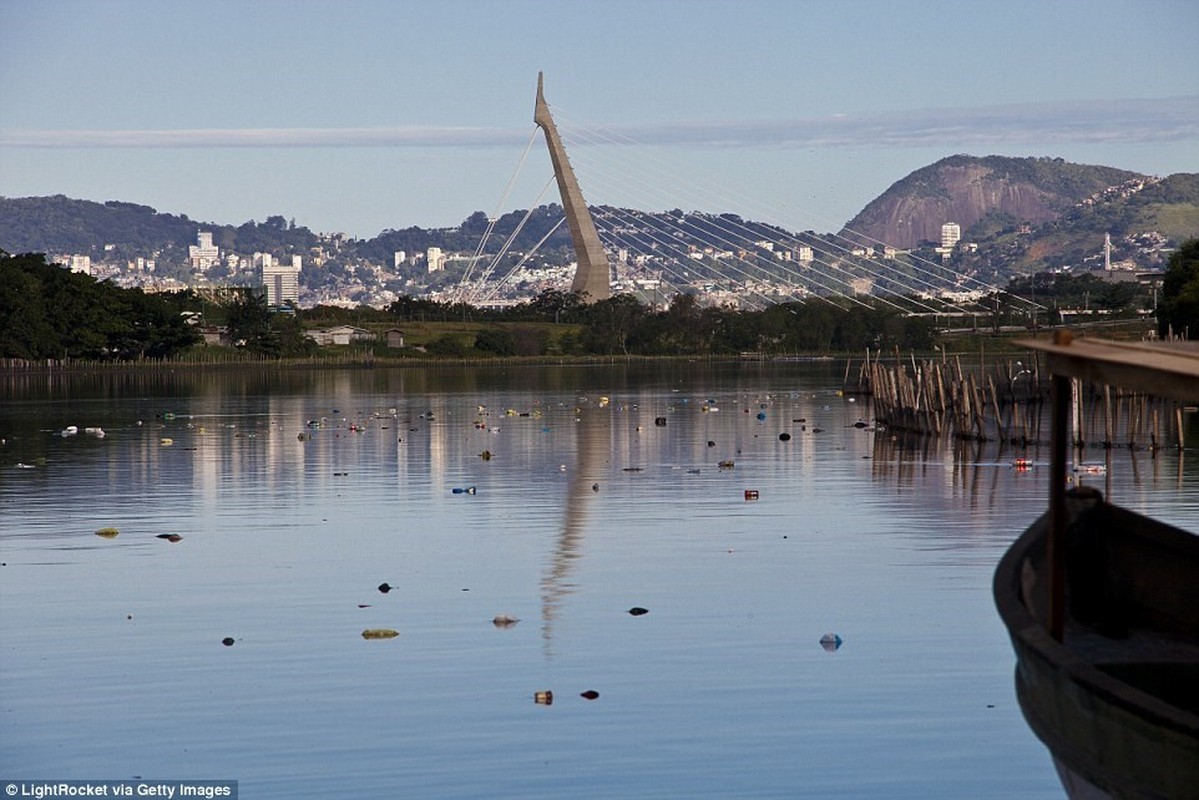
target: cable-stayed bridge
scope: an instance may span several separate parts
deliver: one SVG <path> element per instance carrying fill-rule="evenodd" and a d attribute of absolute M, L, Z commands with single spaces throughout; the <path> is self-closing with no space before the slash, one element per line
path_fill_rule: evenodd
<path fill-rule="evenodd" d="M 996 300 L 999 288 L 952 269 L 941 259 L 897 250 L 855 231 L 818 235 L 802 213 L 766 208 L 751 221 L 731 213 L 686 211 L 681 208 L 754 208 L 754 199 L 734 195 L 667 161 L 656 148 L 644 146 L 612 128 L 578 123 L 546 102 L 539 74 L 534 116 L 534 129 L 456 293 L 456 300 L 476 305 L 489 305 L 557 228 L 551 228 L 532 249 L 515 256 L 511 247 L 531 213 L 556 183 L 564 214 L 559 225 L 567 225 L 577 260 L 572 287 L 590 303 L 624 291 L 665 302 L 680 291 L 695 294 L 701 303 L 755 309 L 786 302 L 821 302 L 889 306 L 908 314 L 979 313 L 979 299 Z M 494 226 L 540 134 L 544 134 L 553 170 L 536 201 L 503 243 L 491 242 Z M 601 197 L 635 198 L 635 206 L 667 211 L 635 210 L 629 202 L 594 202 Z"/>

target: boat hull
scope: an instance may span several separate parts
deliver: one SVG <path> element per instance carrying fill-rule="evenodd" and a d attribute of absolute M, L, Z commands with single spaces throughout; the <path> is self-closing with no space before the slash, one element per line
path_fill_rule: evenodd
<path fill-rule="evenodd" d="M 1054 640 L 1046 626 L 1045 546 L 1049 525 L 1048 514 L 1032 525 L 1008 550 L 996 571 L 994 589 L 997 606 L 1010 635 L 1017 659 L 1016 693 L 1027 723 L 1052 754 L 1071 797 L 1185 798 L 1199 796 L 1199 638 L 1195 637 L 1199 624 L 1199 537 L 1131 513 L 1091 496 L 1070 499 L 1072 523 L 1068 530 L 1067 624 L 1063 641 Z"/>

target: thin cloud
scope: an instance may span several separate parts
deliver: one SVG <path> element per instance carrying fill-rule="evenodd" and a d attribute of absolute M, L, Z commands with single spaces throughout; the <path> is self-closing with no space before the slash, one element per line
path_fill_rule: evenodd
<path fill-rule="evenodd" d="M 577 145 L 586 143 L 635 144 L 728 148 L 792 147 L 815 148 L 856 147 L 952 147 L 1031 143 L 1097 143 L 1104 144 L 1172 142 L 1199 138 L 1199 94 L 1172 98 L 1015 104 L 970 108 L 929 109 L 881 114 L 839 114 L 827 117 L 758 121 L 692 121 L 626 126 L 601 126 L 567 136 Z M 21 148 L 358 148 L 366 147 L 443 148 L 517 147 L 527 141 L 528 129 L 405 126 L 358 128 L 269 128 L 153 130 L 0 130 L 0 147 Z"/>

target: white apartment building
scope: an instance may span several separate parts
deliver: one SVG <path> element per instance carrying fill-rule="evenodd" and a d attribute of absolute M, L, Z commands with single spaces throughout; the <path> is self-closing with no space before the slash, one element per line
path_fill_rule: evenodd
<path fill-rule="evenodd" d="M 428 272 L 432 273 L 439 270 L 444 269 L 447 258 L 441 249 L 436 247 L 429 247 L 426 254 Z"/>
<path fill-rule="evenodd" d="M 298 277 L 302 268 L 302 257 L 298 255 L 293 256 L 290 266 L 272 263 L 273 259 L 268 254 L 263 261 L 262 272 L 267 298 L 267 305 L 271 307 L 280 307 L 289 303 L 298 305 Z"/>
<path fill-rule="evenodd" d="M 84 255 L 71 255 L 68 260 L 68 265 L 71 272 L 92 275 L 91 261 L 90 256 Z"/>
<path fill-rule="evenodd" d="M 193 270 L 204 272 L 220 262 L 220 249 L 214 245 L 212 239 L 212 233 L 208 231 L 197 231 L 197 245 L 189 245 L 189 265 Z"/>
<path fill-rule="evenodd" d="M 941 226 L 941 248 L 947 251 L 951 251 L 961 238 L 961 232 L 959 224 L 952 222 L 947 222 Z"/>

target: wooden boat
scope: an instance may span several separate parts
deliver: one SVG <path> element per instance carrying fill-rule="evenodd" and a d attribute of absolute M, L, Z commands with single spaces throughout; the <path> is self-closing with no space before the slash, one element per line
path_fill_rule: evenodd
<path fill-rule="evenodd" d="M 1199 355 L 1068 337 L 1055 342 L 1022 342 L 1045 353 L 1052 379 L 1053 427 L 1049 508 L 1006 552 L 995 573 L 994 593 L 998 611 L 1009 632 L 1017 659 L 1016 688 L 1019 704 L 1032 730 L 1050 750 L 1066 791 L 1072 798 L 1199 798 L 1199 536 L 1105 502 L 1095 490 L 1066 491 L 1066 424 L 1071 378 L 1129 386 L 1185 401 L 1199 397 Z"/>

